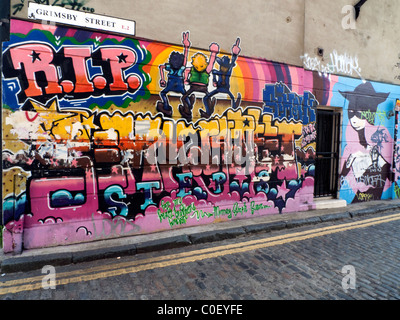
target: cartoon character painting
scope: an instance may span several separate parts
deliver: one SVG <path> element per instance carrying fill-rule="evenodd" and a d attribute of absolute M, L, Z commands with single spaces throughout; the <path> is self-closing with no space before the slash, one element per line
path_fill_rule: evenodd
<path fill-rule="evenodd" d="M 230 90 L 230 80 L 235 63 L 239 54 L 241 50 L 239 46 L 240 42 L 240 38 L 237 38 L 235 45 L 232 48 L 232 59 L 230 60 L 226 55 L 221 58 L 217 57 L 216 60 L 220 67 L 219 71 L 214 69 L 212 70 L 213 78 L 213 84 L 217 88 L 205 96 L 203 101 L 207 112 L 200 110 L 201 116 L 207 118 L 209 118 L 213 112 L 216 101 L 213 98 L 211 101 L 211 105 L 209 104 L 210 98 L 219 93 L 223 93 L 228 94 L 231 100 L 231 104 L 232 108 L 236 109 L 239 105 L 241 100 L 241 96 L 238 92 L 238 98 L 236 101 L 233 95 Z"/>
<path fill-rule="evenodd" d="M 159 66 L 160 74 L 160 87 L 164 88 L 160 93 L 161 101 L 157 101 L 156 110 L 162 113 L 166 116 L 171 117 L 173 112 L 167 96 L 168 92 L 174 92 L 181 95 L 181 103 L 178 107 L 180 114 L 188 121 L 192 121 L 193 115 L 193 108 L 196 98 L 194 92 L 198 92 L 204 94 L 203 99 L 204 109 L 199 109 L 200 117 L 207 119 L 213 114 L 216 103 L 215 94 L 227 94 L 231 100 L 231 105 L 235 110 L 239 105 L 241 101 L 241 95 L 239 92 L 236 100 L 230 89 L 230 82 L 233 69 L 236 65 L 237 58 L 241 50 L 240 46 L 240 38 L 238 38 L 232 48 L 232 55 L 231 59 L 226 55 L 218 58 L 219 46 L 217 43 L 212 43 L 209 48 L 211 54 L 208 59 L 204 53 L 198 52 L 193 55 L 191 59 L 192 67 L 186 67 L 188 54 L 191 43 L 189 39 L 189 32 L 184 32 L 182 42 L 184 46 L 184 54 L 174 51 L 170 54 L 168 63 L 163 64 Z M 211 73 L 215 90 L 209 93 L 209 81 Z M 219 70 L 213 68 L 216 61 L 219 66 Z M 190 87 L 186 90 L 185 85 Z M 165 75 L 167 71 L 167 80 Z"/>
<path fill-rule="evenodd" d="M 156 107 L 157 111 L 161 112 L 168 117 L 172 117 L 172 108 L 169 103 L 167 96 L 168 92 L 175 92 L 180 94 L 185 95 L 186 91 L 184 85 L 184 74 L 186 67 L 188 52 L 189 48 L 191 44 L 189 38 L 189 32 L 184 32 L 182 42 L 184 46 L 184 54 L 174 51 L 170 54 L 169 63 L 164 64 L 159 66 L 160 74 L 161 78 L 160 82 L 160 86 L 164 88 L 160 93 L 162 101 L 158 101 Z M 168 78 L 166 83 L 164 72 L 167 71 L 168 73 Z M 185 97 L 187 104 L 189 100 Z"/>
<path fill-rule="evenodd" d="M 199 92 L 203 93 L 207 95 L 209 94 L 208 90 L 209 76 L 213 68 L 217 55 L 219 51 L 219 45 L 215 43 L 212 43 L 209 48 L 211 53 L 209 59 L 202 53 L 198 52 L 192 57 L 192 67 L 186 69 L 185 76 L 185 80 L 190 86 L 189 90 L 183 95 L 182 100 L 182 104 L 178 107 L 181 114 L 186 120 L 191 121 L 193 116 L 192 113 L 193 106 L 195 101 L 195 96 L 191 94 L 194 92 Z M 189 96 L 189 103 L 187 103 L 187 99 Z M 200 111 L 202 116 L 203 113 Z"/>

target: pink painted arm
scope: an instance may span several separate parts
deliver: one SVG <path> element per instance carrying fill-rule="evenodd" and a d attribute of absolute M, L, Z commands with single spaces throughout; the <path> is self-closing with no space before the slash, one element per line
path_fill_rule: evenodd
<path fill-rule="evenodd" d="M 165 65 L 160 65 L 159 67 L 161 79 L 160 81 L 160 85 L 161 87 L 165 87 L 166 83 L 165 80 L 164 72 L 165 68 Z"/>
<path fill-rule="evenodd" d="M 184 46 L 184 59 L 183 66 L 186 66 L 187 62 L 188 53 L 191 43 L 189 39 L 189 32 L 184 32 L 183 34 L 183 38 L 182 42 Z"/>
<path fill-rule="evenodd" d="M 210 52 L 211 52 L 209 63 L 207 67 L 206 72 L 209 73 L 212 71 L 215 61 L 217 53 L 219 52 L 219 45 L 215 43 L 212 43 L 209 48 Z"/>
<path fill-rule="evenodd" d="M 185 69 L 184 78 L 184 83 L 187 84 L 189 83 L 189 76 L 191 69 L 192 68 L 187 68 Z"/>

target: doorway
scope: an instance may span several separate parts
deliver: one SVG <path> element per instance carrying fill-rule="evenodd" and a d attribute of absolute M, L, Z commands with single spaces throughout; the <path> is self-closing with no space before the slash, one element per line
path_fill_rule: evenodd
<path fill-rule="evenodd" d="M 327 197 L 337 198 L 338 184 L 339 147 L 340 143 L 340 125 L 341 113 L 334 110 L 321 109 L 317 109 L 317 115 L 316 132 L 317 136 L 316 140 L 316 152 L 314 188 L 314 198 Z"/>

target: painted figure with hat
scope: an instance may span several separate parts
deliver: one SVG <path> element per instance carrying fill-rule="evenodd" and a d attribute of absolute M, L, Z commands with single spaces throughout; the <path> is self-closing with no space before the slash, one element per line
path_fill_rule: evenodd
<path fill-rule="evenodd" d="M 348 110 L 347 109 L 350 126 L 346 129 L 346 137 L 347 143 L 342 156 L 342 169 L 341 173 L 342 181 L 344 177 L 356 195 L 352 203 L 364 198 L 358 194 L 365 193 L 371 194 L 372 199 L 380 199 L 383 191 L 389 187 L 390 165 L 385 159 L 391 156 L 391 152 L 390 135 L 386 128 L 375 125 L 378 105 L 386 101 L 389 93 L 384 93 L 376 92 L 374 88 L 370 82 L 365 82 L 356 87 L 354 91 L 338 91 L 349 101 Z M 364 116 L 367 114 L 374 115 L 369 117 Z"/>

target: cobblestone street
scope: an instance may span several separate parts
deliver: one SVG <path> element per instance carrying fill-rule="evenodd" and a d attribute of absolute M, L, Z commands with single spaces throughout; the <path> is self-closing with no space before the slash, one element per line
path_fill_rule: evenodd
<path fill-rule="evenodd" d="M 178 300 L 235 300 L 242 299 L 249 300 L 348 299 L 364 300 L 369 299 L 400 299 L 400 232 L 400 220 L 387 221 L 379 219 L 392 217 L 394 213 L 353 219 L 350 225 L 353 229 L 333 232 L 325 235 L 309 236 L 315 233 L 343 226 L 347 227 L 349 223 L 337 222 L 321 223 L 317 225 L 238 237 L 234 239 L 198 245 L 188 248 L 169 250 L 118 258 L 57 267 L 55 276 L 57 280 L 67 279 L 57 284 L 55 289 L 42 289 L 32 290 L 28 288 L 15 293 L 5 293 L 0 295 L 1 299 L 121 299 L 148 300 L 159 299 Z M 1 275 L 1 285 L 6 289 L 18 286 L 13 281 L 35 277 L 36 281 L 41 281 L 44 276 L 40 270 L 27 272 Z M 342 281 L 349 284 L 345 277 L 349 274 L 341 271 L 344 266 L 353 266 L 355 274 L 355 287 L 346 289 L 342 285 Z M 370 226 L 360 225 L 370 220 L 378 222 Z M 265 245 L 267 238 L 275 241 Z M 284 238 L 282 244 L 277 241 Z"/>

